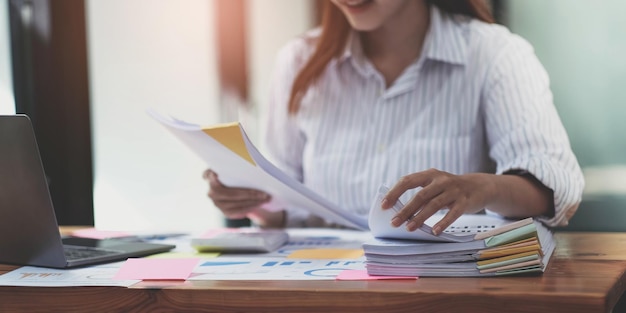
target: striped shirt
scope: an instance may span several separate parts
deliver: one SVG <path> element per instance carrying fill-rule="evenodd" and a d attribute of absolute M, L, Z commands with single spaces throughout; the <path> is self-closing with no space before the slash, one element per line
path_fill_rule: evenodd
<path fill-rule="evenodd" d="M 358 37 L 354 34 L 349 38 L 343 55 L 331 61 L 323 74 L 308 90 L 302 99 L 300 111 L 294 116 L 289 116 L 287 109 L 291 87 L 295 77 L 313 51 L 319 32 L 313 31 L 288 43 L 278 55 L 268 112 L 264 143 L 269 157 L 276 165 L 311 189 L 348 211 L 366 216 L 379 185 L 383 183 L 392 186 L 404 175 L 433 168 L 455 174 L 479 172 L 502 174 L 512 170 L 522 170 L 530 173 L 554 192 L 555 216 L 539 217 L 547 226 L 566 225 L 580 203 L 584 184 L 582 173 L 554 105 L 548 76 L 529 43 L 500 25 L 485 23 L 462 16 L 447 14 L 433 6 L 430 25 L 420 57 L 406 69 L 391 86 L 386 87 L 384 78 L 364 56 Z M 317 226 L 305 212 L 288 208 L 288 226 Z M 409 190 L 400 199 L 406 203 L 416 190 Z"/>

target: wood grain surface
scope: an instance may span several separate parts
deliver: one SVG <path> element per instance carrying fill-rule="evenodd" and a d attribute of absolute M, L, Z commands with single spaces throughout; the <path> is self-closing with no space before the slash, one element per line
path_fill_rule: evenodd
<path fill-rule="evenodd" d="M 481 312 L 610 312 L 626 288 L 626 233 L 556 233 L 557 248 L 545 273 L 540 276 L 524 277 L 472 278 L 421 278 L 415 281 L 408 280 L 388 281 L 223 281 L 143 282 L 129 288 L 107 287 L 0 287 L 0 312 L 274 312 Z M 0 274 L 12 270 L 16 266 L 0 265 Z"/>

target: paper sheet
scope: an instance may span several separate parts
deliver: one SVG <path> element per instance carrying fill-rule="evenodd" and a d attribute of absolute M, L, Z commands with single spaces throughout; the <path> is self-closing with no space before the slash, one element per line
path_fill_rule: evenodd
<path fill-rule="evenodd" d="M 256 148 L 249 139 L 241 125 L 237 123 L 223 124 L 205 128 L 172 118 L 163 116 L 149 109 L 147 113 L 163 125 L 192 151 L 206 162 L 207 166 L 216 172 L 224 185 L 258 189 L 262 190 L 272 195 L 272 200 L 264 208 L 278 210 L 288 207 L 306 210 L 316 215 L 337 223 L 364 230 L 368 229 L 367 216 L 361 216 L 345 211 L 286 174 L 268 161 Z"/>
<path fill-rule="evenodd" d="M 113 280 L 120 267 L 120 263 L 113 263 L 104 265 L 75 269 L 52 269 L 37 267 L 26 266 L 7 273 L 0 276 L 0 286 L 32 286 L 55 287 L 82 286 L 111 286 L 128 287 L 140 281 L 138 280 Z"/>
<path fill-rule="evenodd" d="M 423 226 L 414 231 L 410 231 L 406 230 L 405 223 L 398 227 L 393 227 L 390 222 L 395 215 L 404 205 L 399 201 L 391 208 L 386 210 L 382 210 L 381 205 L 381 201 L 388 191 L 388 187 L 381 185 L 375 198 L 372 202 L 369 213 L 368 224 L 370 230 L 374 236 L 384 238 L 408 239 L 428 241 L 451 242 L 464 242 L 473 241 L 478 233 L 485 232 L 513 222 L 514 221 L 495 216 L 482 214 L 465 214 L 460 217 L 441 234 L 438 237 L 432 234 L 432 226 L 443 218 L 444 214 L 440 213 L 435 214 L 426 220 Z"/>

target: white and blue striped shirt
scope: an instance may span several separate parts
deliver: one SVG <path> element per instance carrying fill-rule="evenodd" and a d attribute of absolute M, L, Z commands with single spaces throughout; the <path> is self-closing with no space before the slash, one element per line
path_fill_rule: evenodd
<path fill-rule="evenodd" d="M 382 182 L 392 186 L 403 175 L 434 168 L 456 174 L 479 172 L 502 174 L 510 170 L 525 170 L 554 191 L 555 216 L 541 218 L 548 225 L 566 225 L 580 202 L 584 185 L 582 173 L 554 105 L 547 74 L 528 43 L 502 26 L 445 13 L 433 6 L 430 26 L 420 58 L 410 65 L 392 85 L 386 88 L 384 78 L 364 56 L 357 36 L 350 37 L 343 56 L 332 61 L 317 82 L 311 86 L 301 101 L 301 107 L 296 116 L 289 116 L 287 106 L 293 80 L 312 52 L 318 33 L 313 31 L 287 44 L 278 55 L 265 132 L 265 145 L 270 158 L 279 167 L 312 189 L 344 209 L 366 216 L 378 187 Z M 304 212 L 288 209 L 288 226 L 319 226 Z M 409 191 L 400 199 L 405 202 L 416 192 Z"/>

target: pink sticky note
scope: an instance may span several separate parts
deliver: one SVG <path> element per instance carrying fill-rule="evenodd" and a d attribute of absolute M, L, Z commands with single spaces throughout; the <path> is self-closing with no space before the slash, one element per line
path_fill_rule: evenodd
<path fill-rule="evenodd" d="M 185 280 L 189 277 L 199 261 L 199 258 L 166 259 L 150 258 L 129 258 L 124 263 L 114 278 L 118 280 Z"/>
<path fill-rule="evenodd" d="M 131 234 L 127 232 L 119 231 L 113 231 L 99 230 L 95 228 L 88 228 L 76 230 L 71 233 L 72 236 L 86 238 L 98 239 L 115 238 L 131 236 Z"/>
<path fill-rule="evenodd" d="M 408 279 L 415 280 L 419 277 L 407 276 L 377 276 L 369 275 L 366 270 L 345 270 L 340 272 L 336 279 L 337 280 L 410 280 Z"/>

